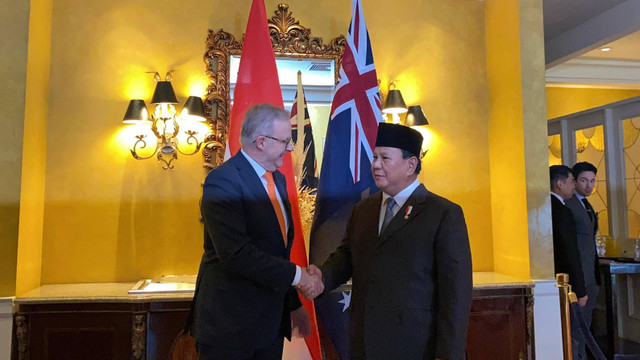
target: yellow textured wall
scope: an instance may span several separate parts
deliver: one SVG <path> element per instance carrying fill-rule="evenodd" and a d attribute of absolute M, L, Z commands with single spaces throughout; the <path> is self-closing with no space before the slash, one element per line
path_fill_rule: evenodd
<path fill-rule="evenodd" d="M 575 88 L 553 87 L 546 87 L 547 107 L 547 118 L 551 119 L 611 103 L 640 95 L 640 90 L 620 89 Z"/>
<path fill-rule="evenodd" d="M 0 108 L 2 112 L 0 119 L 0 127 L 3 131 L 2 150 L 0 154 L 0 168 L 3 172 L 0 176 L 0 297 L 15 295 L 15 289 L 18 237 L 20 192 L 20 185 L 22 162 L 23 131 L 27 64 L 27 46 L 29 26 L 29 1 L 16 2 L 7 0 L 0 0 L 0 33 L 5 34 L 0 42 L 0 78 L 2 82 L 0 89 Z"/>
<path fill-rule="evenodd" d="M 41 276 L 42 244 L 45 180 L 47 131 L 47 117 L 48 107 L 42 104 L 48 104 L 49 94 L 49 74 L 52 12 L 53 0 L 32 0 L 30 9 L 27 82 L 25 108 L 24 135 L 21 189 L 20 216 L 17 275 L 16 280 L 16 294 L 19 295 L 40 285 Z"/>
<path fill-rule="evenodd" d="M 487 73 L 491 113 L 489 125 L 491 184 L 491 204 L 493 227 L 493 254 L 495 271 L 525 278 L 530 278 L 529 242 L 534 239 L 542 243 L 549 240 L 544 228 L 544 221 L 549 222 L 546 200 L 549 192 L 540 193 L 540 186 L 547 182 L 534 174 L 546 172 L 546 152 L 544 147 L 536 146 L 539 141 L 543 146 L 546 139 L 544 117 L 544 64 L 542 50 L 542 17 L 541 4 L 532 0 L 488 0 L 486 4 L 486 23 Z"/>
<path fill-rule="evenodd" d="M 554 279 L 554 271 L 552 265 L 552 231 L 551 214 L 548 181 L 548 147 L 546 118 L 545 75 L 544 40 L 542 2 L 537 0 L 520 0 L 520 23 L 521 65 L 524 133 L 526 194 L 527 202 L 528 248 L 523 244 L 523 256 L 528 249 L 529 274 L 532 279 Z"/>
<path fill-rule="evenodd" d="M 196 273 L 202 250 L 202 226 L 199 222 L 198 202 L 205 173 L 201 166 L 202 158 L 181 156 L 174 171 L 162 171 L 154 160 L 136 161 L 121 144 L 123 127 L 120 122 L 129 98 L 143 96 L 149 102 L 153 85 L 146 71 L 178 69 L 173 82 L 177 95 L 183 100 L 193 83 L 202 83 L 205 78 L 202 58 L 207 29 L 223 29 L 239 37 L 245 30 L 250 1 L 195 1 L 186 6 L 181 2 L 158 1 L 94 1 L 60 0 L 53 3 L 50 95 L 46 158 L 46 183 L 43 238 L 42 283 L 53 283 L 133 280 L 164 274 Z M 430 121 L 436 142 L 424 161 L 421 179 L 429 189 L 461 204 L 465 210 L 471 238 L 475 270 L 492 271 L 488 120 L 488 106 L 484 53 L 484 3 L 471 0 L 402 2 L 390 7 L 370 2 L 363 5 L 372 43 L 376 66 L 385 91 L 389 80 L 396 78 L 408 104 L 421 104 Z M 336 0 L 319 2 L 289 1 L 295 17 L 313 30 L 313 34 L 327 39 L 346 33 L 350 17 L 350 3 Z M 266 0 L 266 8 L 270 17 L 279 1 Z"/>
<path fill-rule="evenodd" d="M 419 178 L 430 191 L 446 197 L 462 206 L 466 217 L 471 245 L 474 271 L 493 271 L 489 163 L 488 104 L 484 39 L 484 6 L 483 2 L 463 1 L 431 1 L 426 3 L 414 2 L 401 5 L 396 3 L 393 11 L 387 7 L 372 9 L 364 4 L 371 38 L 373 43 L 376 66 L 385 93 L 389 81 L 395 79 L 407 105 L 421 104 L 430 124 L 428 128 L 433 136 L 432 146 L 422 163 L 423 169 Z"/>

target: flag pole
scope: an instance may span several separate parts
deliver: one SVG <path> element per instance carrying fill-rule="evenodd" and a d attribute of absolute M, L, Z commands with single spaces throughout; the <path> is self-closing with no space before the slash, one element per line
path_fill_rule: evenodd
<path fill-rule="evenodd" d="M 297 106 L 297 113 L 296 117 L 297 129 L 297 144 L 302 144 L 304 152 L 304 139 L 305 135 L 304 131 L 305 121 L 305 106 L 304 102 L 305 98 L 302 85 L 301 74 L 300 69 L 297 73 L 297 96 L 298 100 L 296 104 Z"/>

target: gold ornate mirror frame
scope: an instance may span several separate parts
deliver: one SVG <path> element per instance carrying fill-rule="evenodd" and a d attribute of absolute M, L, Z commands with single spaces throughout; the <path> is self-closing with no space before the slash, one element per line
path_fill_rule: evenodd
<path fill-rule="evenodd" d="M 207 50 L 204 56 L 206 67 L 206 72 L 210 80 L 205 100 L 205 112 L 213 133 L 206 138 L 203 152 L 206 168 L 213 169 L 223 161 L 230 119 L 230 56 L 235 55 L 241 55 L 243 41 L 237 41 L 234 36 L 222 30 L 215 32 L 209 29 L 207 40 Z M 281 3 L 272 18 L 267 20 L 275 57 L 312 58 L 317 58 L 334 60 L 335 76 L 336 84 L 338 79 L 341 58 L 347 41 L 343 35 L 338 36 L 325 45 L 321 37 L 311 37 L 311 29 L 302 26 L 292 15 L 287 4 Z"/>

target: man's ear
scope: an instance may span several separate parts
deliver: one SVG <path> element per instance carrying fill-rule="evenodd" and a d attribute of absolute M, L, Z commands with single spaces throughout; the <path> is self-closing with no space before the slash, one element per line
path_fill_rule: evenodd
<path fill-rule="evenodd" d="M 408 161 L 409 167 L 407 176 L 408 175 L 410 175 L 414 174 L 417 167 L 418 163 L 419 160 L 414 156 L 413 156 L 408 159 Z"/>
<path fill-rule="evenodd" d="M 256 139 L 255 144 L 257 149 L 262 150 L 264 149 L 264 146 L 265 138 L 261 136 Z"/>

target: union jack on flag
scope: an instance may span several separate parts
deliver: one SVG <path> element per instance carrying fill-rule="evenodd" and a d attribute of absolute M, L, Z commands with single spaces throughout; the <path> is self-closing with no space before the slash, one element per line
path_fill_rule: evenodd
<path fill-rule="evenodd" d="M 377 131 L 377 123 L 382 120 L 381 104 L 376 72 L 373 60 L 370 41 L 364 18 L 360 1 L 355 0 L 353 4 L 352 12 L 353 16 L 350 26 L 345 49 L 340 70 L 340 80 L 337 86 L 331 110 L 331 121 L 345 111 L 350 110 L 351 122 L 351 140 L 349 150 L 350 168 L 354 184 L 361 180 L 361 172 L 360 151 L 364 151 L 371 162 Z"/>
<path fill-rule="evenodd" d="M 371 165 L 377 132 L 378 124 L 382 119 L 380 98 L 371 45 L 364 19 L 360 0 L 353 0 L 352 16 L 340 70 L 340 79 L 335 91 L 326 138 L 316 200 L 316 206 L 310 240 L 310 263 L 322 264 L 338 246 L 343 238 L 348 218 L 355 204 L 364 198 L 378 191 L 371 173 Z M 348 332 L 348 300 L 351 290 L 340 287 L 341 291 L 333 291 L 315 300 L 316 310 L 340 358 L 349 359 Z"/>

